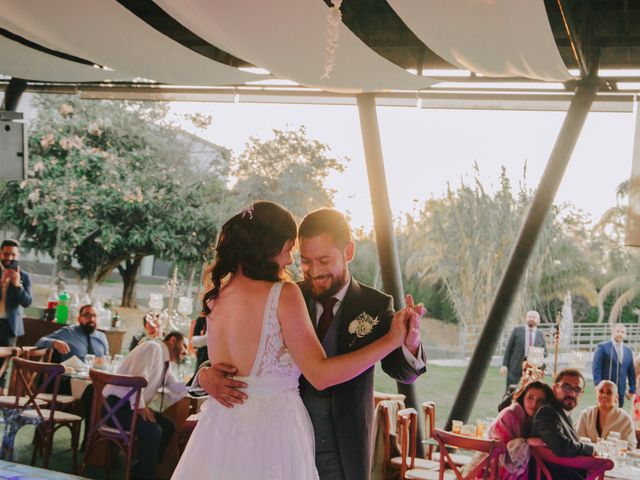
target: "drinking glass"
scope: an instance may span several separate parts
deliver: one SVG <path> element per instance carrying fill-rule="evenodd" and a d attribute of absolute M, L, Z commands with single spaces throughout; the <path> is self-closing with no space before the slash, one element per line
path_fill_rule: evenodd
<path fill-rule="evenodd" d="M 93 354 L 88 354 L 86 355 L 85 356 L 85 363 L 89 369 L 93 368 L 94 364 L 95 364 L 96 356 Z"/>
<path fill-rule="evenodd" d="M 463 425 L 463 422 L 458 420 L 453 420 L 452 423 L 452 427 L 451 432 L 457 434 L 461 434 L 461 430 Z"/>
<path fill-rule="evenodd" d="M 104 370 L 110 371 L 111 365 L 111 357 L 108 355 L 107 355 L 99 358 L 101 365 L 106 369 Z"/>
<path fill-rule="evenodd" d="M 486 421 L 483 419 L 477 419 L 476 424 L 476 436 L 479 438 L 483 438 L 485 433 L 485 429 L 487 426 Z"/>
<path fill-rule="evenodd" d="M 477 432 L 476 425 L 472 424 L 464 424 L 461 429 L 461 435 L 473 437 L 475 437 Z"/>
<path fill-rule="evenodd" d="M 121 354 L 115 354 L 112 359 L 111 366 L 112 372 L 117 372 L 124 358 L 125 357 Z"/>

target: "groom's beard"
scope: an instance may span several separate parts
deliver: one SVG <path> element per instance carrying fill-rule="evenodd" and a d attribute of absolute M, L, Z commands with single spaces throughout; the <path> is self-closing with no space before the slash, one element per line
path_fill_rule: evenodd
<path fill-rule="evenodd" d="M 348 272 L 347 268 L 339 278 L 328 273 L 315 276 L 316 279 L 330 276 L 331 280 L 328 286 L 322 287 L 314 284 L 314 277 L 308 274 L 304 274 L 304 282 L 305 290 L 310 291 L 313 299 L 320 301 L 336 294 L 346 283 L 348 279 Z"/>

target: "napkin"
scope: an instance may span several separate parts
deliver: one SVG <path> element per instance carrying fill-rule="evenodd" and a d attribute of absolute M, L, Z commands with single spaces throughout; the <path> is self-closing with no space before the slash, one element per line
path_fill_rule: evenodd
<path fill-rule="evenodd" d="M 79 370 L 85 369 L 86 367 L 85 363 L 80 360 L 77 356 L 73 355 L 73 356 L 66 360 L 62 362 L 61 361 L 61 365 L 65 366 L 65 368 L 69 367 L 76 371 Z"/>

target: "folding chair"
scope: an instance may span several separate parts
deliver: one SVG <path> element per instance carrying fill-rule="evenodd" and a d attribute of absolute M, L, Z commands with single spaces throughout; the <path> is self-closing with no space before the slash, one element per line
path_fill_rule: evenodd
<path fill-rule="evenodd" d="M 116 446 L 125 455 L 125 480 L 129 480 L 130 476 L 133 449 L 135 438 L 135 432 L 142 389 L 147 385 L 147 381 L 142 377 L 112 374 L 91 369 L 89 374 L 94 386 L 94 390 L 88 443 L 82 466 L 82 474 L 85 470 L 87 460 L 92 454 L 98 445 Z M 128 392 L 112 407 L 103 395 L 103 390 L 107 385 L 128 388 Z M 129 431 L 123 427 L 117 416 L 117 412 L 122 408 L 131 408 L 131 401 L 133 397 L 133 413 Z M 108 448 L 106 459 L 107 478 L 111 479 L 111 457 L 112 449 Z"/>
<path fill-rule="evenodd" d="M 605 458 L 587 456 L 567 457 L 562 457 L 556 456 L 547 446 L 540 446 L 530 445 L 532 457 L 534 458 L 536 471 L 536 480 L 546 479 L 547 480 L 554 480 L 546 464 L 551 464 L 565 467 L 577 470 L 584 470 L 588 473 L 585 480 L 604 480 L 605 472 L 614 468 L 614 463 L 611 459 Z"/>

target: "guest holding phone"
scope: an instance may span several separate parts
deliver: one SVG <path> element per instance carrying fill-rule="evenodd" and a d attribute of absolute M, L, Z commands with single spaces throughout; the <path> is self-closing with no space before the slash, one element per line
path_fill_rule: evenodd
<path fill-rule="evenodd" d="M 0 245 L 0 346 L 15 346 L 18 337 L 24 334 L 23 309 L 31 305 L 32 301 L 31 288 L 31 280 L 29 274 L 21 270 L 18 261 L 20 254 L 20 243 L 16 240 L 6 239 Z M 4 391 L 6 379 L 6 372 L 0 379 L 0 395 L 4 395 Z M 0 360 L 0 367 L 4 361 L 4 360 Z"/>

